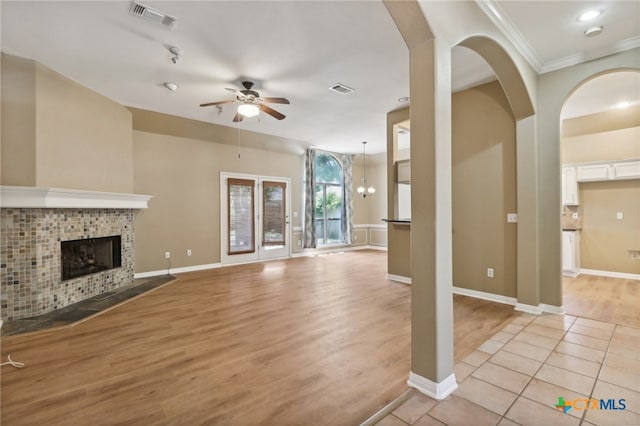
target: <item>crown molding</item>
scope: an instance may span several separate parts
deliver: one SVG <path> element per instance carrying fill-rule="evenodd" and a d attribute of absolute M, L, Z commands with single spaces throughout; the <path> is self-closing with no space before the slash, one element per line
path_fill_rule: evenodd
<path fill-rule="evenodd" d="M 640 36 L 635 36 L 620 41 L 608 48 L 596 51 L 589 54 L 579 53 L 571 55 L 544 63 L 541 70 L 539 72 L 542 74 L 558 70 L 564 68 L 582 63 L 591 60 L 611 55 L 632 49 L 640 47 Z"/>
<path fill-rule="evenodd" d="M 477 4 L 480 8 L 498 28 L 513 44 L 517 50 L 539 74 L 544 66 L 543 62 L 534 50 L 500 6 L 493 0 L 476 0 Z"/>

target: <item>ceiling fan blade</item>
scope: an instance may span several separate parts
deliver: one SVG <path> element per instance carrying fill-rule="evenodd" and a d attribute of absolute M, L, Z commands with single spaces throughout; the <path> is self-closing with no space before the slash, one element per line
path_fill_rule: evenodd
<path fill-rule="evenodd" d="M 225 90 L 235 93 L 240 93 L 242 92 L 238 89 L 234 88 L 225 88 Z"/>
<path fill-rule="evenodd" d="M 239 113 L 236 113 L 233 119 L 233 122 L 241 122 L 243 120 L 244 116 Z"/>
<path fill-rule="evenodd" d="M 290 104 L 290 102 L 289 100 L 285 98 L 269 97 L 262 97 L 263 102 L 269 103 L 286 104 Z"/>
<path fill-rule="evenodd" d="M 226 101 L 222 101 L 207 103 L 201 104 L 200 107 L 205 107 L 218 105 L 222 105 L 232 103 L 235 101 L 233 100 L 224 100 Z"/>
<path fill-rule="evenodd" d="M 264 112 L 279 120 L 285 119 L 285 115 L 284 115 L 277 111 L 263 104 L 257 104 L 258 108 L 259 108 Z"/>

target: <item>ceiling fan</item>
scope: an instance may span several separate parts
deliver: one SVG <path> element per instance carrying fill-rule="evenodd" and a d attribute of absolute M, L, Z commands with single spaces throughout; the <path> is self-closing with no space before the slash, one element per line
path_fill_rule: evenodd
<path fill-rule="evenodd" d="M 290 104 L 289 100 L 285 98 L 271 97 L 260 97 L 259 93 L 251 89 L 255 83 L 248 81 L 241 82 L 245 89 L 241 90 L 232 88 L 225 89 L 236 94 L 236 99 L 201 104 L 200 107 L 216 106 L 228 104 L 239 103 L 238 109 L 233 119 L 233 123 L 242 121 L 244 117 L 251 117 L 257 115 L 260 110 L 279 120 L 283 120 L 286 116 L 264 104 L 267 103 Z"/>

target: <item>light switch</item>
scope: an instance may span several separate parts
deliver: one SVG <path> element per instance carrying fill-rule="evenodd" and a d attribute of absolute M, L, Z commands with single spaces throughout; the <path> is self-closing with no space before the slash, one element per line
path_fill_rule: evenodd
<path fill-rule="evenodd" d="M 510 223 L 517 223 L 517 214 L 515 213 L 508 213 L 507 216 L 507 222 Z"/>
<path fill-rule="evenodd" d="M 573 212 L 575 213 L 572 213 L 572 218 L 574 219 L 578 219 L 579 216 L 577 212 Z"/>
<path fill-rule="evenodd" d="M 621 220 L 623 219 L 623 213 L 621 212 L 617 212 L 616 215 L 616 219 Z"/>

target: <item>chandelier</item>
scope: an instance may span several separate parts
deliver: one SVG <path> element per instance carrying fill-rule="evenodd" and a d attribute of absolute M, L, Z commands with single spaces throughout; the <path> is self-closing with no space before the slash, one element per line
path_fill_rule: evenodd
<path fill-rule="evenodd" d="M 362 185 L 357 188 L 357 192 L 365 199 L 368 195 L 373 195 L 376 190 L 373 186 L 367 186 L 366 175 L 366 155 L 365 151 L 367 142 L 363 140 L 363 161 L 364 163 L 363 168 L 363 172 Z"/>

